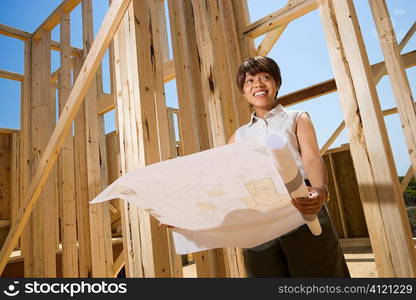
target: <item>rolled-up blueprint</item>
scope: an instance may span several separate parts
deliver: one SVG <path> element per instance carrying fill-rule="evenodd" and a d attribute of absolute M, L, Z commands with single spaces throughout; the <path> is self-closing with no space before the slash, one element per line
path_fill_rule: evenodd
<path fill-rule="evenodd" d="M 299 169 L 287 144 L 287 140 L 282 134 L 271 134 L 266 136 L 265 143 L 275 166 L 279 173 L 289 193 L 292 198 L 308 197 L 309 193 Z M 305 221 L 312 234 L 316 236 L 320 235 L 322 232 L 322 228 L 316 215 L 302 215 Z"/>

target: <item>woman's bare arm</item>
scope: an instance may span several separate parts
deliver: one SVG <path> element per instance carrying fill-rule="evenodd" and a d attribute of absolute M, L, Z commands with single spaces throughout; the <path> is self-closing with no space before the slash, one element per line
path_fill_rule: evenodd
<path fill-rule="evenodd" d="M 294 204 L 298 209 L 301 212 L 305 214 L 317 214 L 321 208 L 323 204 L 327 199 L 327 193 L 326 189 L 327 183 L 327 173 L 325 164 L 321 156 L 318 145 L 314 127 L 308 115 L 304 113 L 299 118 L 297 124 L 297 135 L 301 153 L 301 155 L 305 171 L 311 184 L 308 188 L 311 194 L 309 198 L 298 198 L 294 200 Z"/>

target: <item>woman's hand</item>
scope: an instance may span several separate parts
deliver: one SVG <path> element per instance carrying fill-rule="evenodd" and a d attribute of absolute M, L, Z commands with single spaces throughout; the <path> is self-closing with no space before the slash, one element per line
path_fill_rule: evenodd
<path fill-rule="evenodd" d="M 308 185 L 309 197 L 292 199 L 292 203 L 299 211 L 301 213 L 305 215 L 317 215 L 322 207 L 324 202 L 327 200 L 327 193 L 324 187 L 309 187 Z"/>

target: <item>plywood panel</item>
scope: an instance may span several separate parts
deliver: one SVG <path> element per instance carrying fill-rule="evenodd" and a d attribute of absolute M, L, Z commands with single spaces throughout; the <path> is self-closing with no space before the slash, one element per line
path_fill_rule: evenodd
<path fill-rule="evenodd" d="M 0 133 L 0 220 L 9 220 L 11 215 L 10 211 L 11 207 L 11 183 L 10 179 L 11 173 L 11 135 L 7 133 Z"/>
<path fill-rule="evenodd" d="M 332 153 L 335 172 L 335 177 L 337 178 L 339 190 L 340 190 L 342 206 L 344 211 L 345 220 L 348 230 L 348 238 L 368 237 L 368 232 L 364 214 L 362 205 L 358 189 L 358 185 L 352 159 L 349 150 Z"/>

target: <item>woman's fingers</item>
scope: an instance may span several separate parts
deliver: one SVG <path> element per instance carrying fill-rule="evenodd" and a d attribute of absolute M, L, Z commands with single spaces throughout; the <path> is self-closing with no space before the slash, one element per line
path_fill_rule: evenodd
<path fill-rule="evenodd" d="M 322 206 L 322 202 L 317 193 L 312 192 L 309 198 L 297 198 L 292 200 L 293 205 L 303 214 L 317 214 L 321 208 Z"/>

